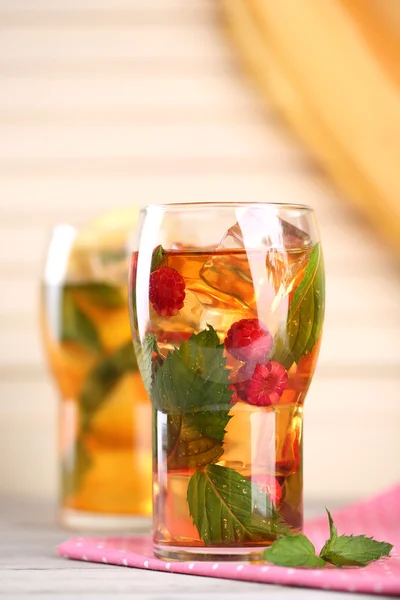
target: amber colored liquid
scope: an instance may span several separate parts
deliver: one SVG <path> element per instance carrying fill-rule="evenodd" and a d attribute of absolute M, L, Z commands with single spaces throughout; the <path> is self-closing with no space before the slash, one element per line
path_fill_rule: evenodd
<path fill-rule="evenodd" d="M 51 368 L 61 393 L 61 403 L 59 423 L 60 438 L 61 486 L 62 507 L 107 515 L 151 515 L 151 406 L 138 370 L 129 366 L 116 375 L 93 384 L 93 374 L 111 356 L 121 348 L 129 349 L 131 337 L 127 307 L 125 303 L 117 307 L 100 305 L 90 295 L 72 285 L 61 288 L 45 288 L 44 337 Z M 62 333 L 66 316 L 63 311 L 63 298 L 65 294 L 69 295 L 75 307 L 89 319 L 97 333 L 101 349 L 96 351 L 79 339 L 65 340 Z M 122 298 L 126 298 L 126 289 L 117 289 Z"/>
<path fill-rule="evenodd" d="M 257 318 L 267 325 L 273 336 L 286 318 L 291 300 L 304 275 L 311 249 L 283 253 L 247 252 L 240 250 L 227 250 L 208 255 L 204 252 L 186 252 L 172 251 L 167 253 L 168 266 L 177 270 L 184 277 L 186 288 L 185 306 L 177 316 L 161 317 L 150 307 L 150 330 L 156 335 L 162 355 L 172 350 L 193 333 L 199 333 L 210 323 L 217 332 L 222 343 L 231 324 L 243 318 Z M 282 493 L 276 502 L 278 511 L 292 530 L 298 532 L 302 527 L 302 437 L 303 403 L 315 366 L 319 345 L 318 339 L 312 351 L 290 367 L 287 384 L 278 404 L 267 407 L 238 402 L 232 406 L 223 442 L 223 453 L 216 464 L 232 469 L 262 486 L 266 478 L 274 477 Z M 175 469 L 170 467 L 167 449 L 171 447 L 166 425 L 168 414 L 154 410 L 156 440 L 154 444 L 153 471 L 154 533 L 155 547 L 200 547 L 204 545 L 189 513 L 187 494 L 189 481 L 196 469 Z M 234 371 L 241 363 L 226 354 L 228 368 Z M 257 546 L 252 540 L 239 545 Z M 259 544 L 264 546 L 272 540 L 263 540 Z"/>

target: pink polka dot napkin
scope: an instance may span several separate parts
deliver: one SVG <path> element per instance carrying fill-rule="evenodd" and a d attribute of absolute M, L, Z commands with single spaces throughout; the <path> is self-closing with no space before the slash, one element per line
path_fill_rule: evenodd
<path fill-rule="evenodd" d="M 339 534 L 365 534 L 381 541 L 385 541 L 395 544 L 390 558 L 381 559 L 363 568 L 337 568 L 309 569 L 278 567 L 265 564 L 253 564 L 233 562 L 166 562 L 153 557 L 151 537 L 116 538 L 73 538 L 58 546 L 58 553 L 66 558 L 110 564 L 128 567 L 223 578 L 306 587 L 365 593 L 400 595 L 400 484 L 389 491 L 373 498 L 334 512 L 333 515 Z M 329 534 L 327 518 L 324 516 L 306 523 L 305 531 L 319 551 Z"/>

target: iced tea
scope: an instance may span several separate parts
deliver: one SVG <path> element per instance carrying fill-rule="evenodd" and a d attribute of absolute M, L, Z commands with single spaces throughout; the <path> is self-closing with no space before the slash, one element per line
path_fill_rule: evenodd
<path fill-rule="evenodd" d="M 132 344 L 128 315 L 126 282 L 121 285 L 81 280 L 59 285 L 45 285 L 43 293 L 43 319 L 45 344 L 51 368 L 57 382 L 61 396 L 60 414 L 61 491 L 62 521 L 67 525 L 102 525 L 96 516 L 115 527 L 118 517 L 151 515 L 151 406 L 140 376 Z M 85 515 L 92 515 L 94 519 L 84 521 Z"/>
<path fill-rule="evenodd" d="M 245 248 L 234 242 L 239 227 L 232 227 L 224 243 L 214 248 L 194 248 L 175 243 L 168 250 L 160 246 L 154 248 L 150 266 L 141 261 L 140 250 L 132 256 L 132 328 L 140 369 L 153 404 L 153 497 L 154 547 L 156 555 L 166 558 L 240 556 L 272 543 L 279 535 L 301 531 L 303 515 L 302 502 L 302 440 L 303 404 L 314 370 L 320 343 L 324 309 L 324 276 L 320 244 L 312 242 L 306 233 L 282 221 L 283 247 L 266 244 L 258 248 Z"/>

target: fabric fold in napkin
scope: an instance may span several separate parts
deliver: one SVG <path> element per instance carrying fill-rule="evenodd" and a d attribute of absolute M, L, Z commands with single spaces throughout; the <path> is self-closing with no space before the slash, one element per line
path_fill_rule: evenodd
<path fill-rule="evenodd" d="M 376 540 L 389 542 L 394 545 L 390 558 L 381 559 L 363 568 L 335 568 L 309 569 L 278 567 L 266 564 L 255 564 L 232 562 L 167 562 L 154 558 L 152 550 L 152 542 L 150 537 L 74 538 L 62 543 L 58 548 L 58 553 L 65 558 L 104 563 L 121 566 L 170 572 L 257 582 L 354 592 L 394 595 L 400 595 L 400 484 L 390 490 L 370 499 L 333 512 L 334 520 L 340 534 L 348 534 L 373 536 Z M 328 521 L 325 515 L 306 523 L 305 532 L 319 551 L 329 535 Z"/>

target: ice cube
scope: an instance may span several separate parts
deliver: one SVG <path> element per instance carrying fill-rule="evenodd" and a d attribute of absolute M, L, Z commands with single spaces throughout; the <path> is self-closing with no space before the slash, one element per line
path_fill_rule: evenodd
<path fill-rule="evenodd" d="M 261 207 L 255 206 L 238 210 L 238 221 L 225 232 L 217 249 L 226 248 L 240 248 L 244 249 L 265 247 L 263 248 L 276 248 L 282 250 L 299 250 L 311 247 L 312 243 L 308 234 L 287 221 L 277 216 L 274 208 L 266 211 L 265 206 Z"/>
<path fill-rule="evenodd" d="M 290 293 L 294 286 L 296 279 L 306 265 L 308 254 L 305 250 L 310 246 L 310 239 L 307 234 L 277 216 L 275 211 L 258 210 L 257 206 L 242 210 L 237 222 L 225 233 L 215 253 L 210 255 L 200 272 L 201 278 L 208 287 L 207 293 L 220 302 L 220 308 L 234 310 L 238 308 L 248 310 L 247 318 L 257 317 L 266 324 L 274 334 L 287 314 Z"/>
<path fill-rule="evenodd" d="M 227 300 L 225 305 L 221 307 L 221 300 L 205 293 L 197 287 L 195 293 L 188 285 L 184 306 L 177 316 L 169 317 L 158 317 L 153 319 L 152 326 L 152 331 L 157 337 L 159 346 L 163 355 L 179 346 L 183 341 L 187 341 L 193 333 L 198 333 L 206 329 L 208 325 L 212 326 L 220 336 L 220 341 L 222 342 L 227 331 L 235 319 L 245 318 L 249 314 L 236 306 L 234 314 L 232 311 L 232 301 Z"/>
<path fill-rule="evenodd" d="M 232 315 L 235 322 L 241 318 L 257 318 L 268 326 L 272 334 L 276 332 L 286 313 L 284 307 L 279 307 L 275 315 L 273 308 L 278 292 L 280 299 L 286 280 L 286 269 L 277 276 L 273 267 L 278 257 L 272 256 L 274 262 L 270 261 L 270 251 L 229 251 L 210 255 L 200 271 L 200 276 L 204 284 L 203 297 L 212 298 L 212 302 L 218 311 Z"/>
<path fill-rule="evenodd" d="M 239 308 L 247 308 L 253 311 L 256 309 L 253 280 L 248 259 L 245 252 L 237 253 L 233 252 L 225 253 L 218 253 L 210 255 L 200 271 L 200 276 L 203 282 L 207 284 L 208 288 L 206 296 L 214 299 L 213 304 L 219 303 L 220 308 L 225 308 L 232 310 Z"/>

